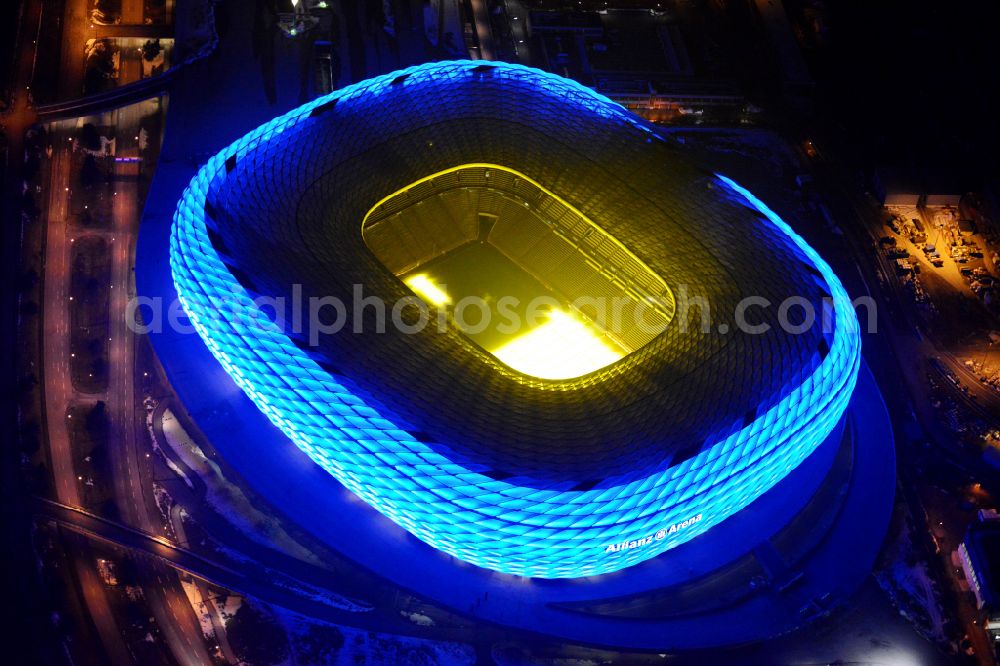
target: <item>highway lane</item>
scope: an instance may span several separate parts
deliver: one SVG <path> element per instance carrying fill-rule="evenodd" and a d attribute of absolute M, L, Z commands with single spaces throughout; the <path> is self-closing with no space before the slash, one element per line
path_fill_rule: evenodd
<path fill-rule="evenodd" d="M 58 76 L 57 95 L 58 99 L 71 99 L 82 95 L 85 69 L 85 48 L 87 39 L 92 38 L 94 29 L 89 16 L 89 3 L 85 0 L 66 0 L 64 7 L 61 25 L 62 30 L 59 68 L 56 74 Z M 53 4 L 51 10 L 56 11 L 59 6 Z"/>
<path fill-rule="evenodd" d="M 68 228 L 68 196 L 70 188 L 71 143 L 63 132 L 55 132 L 52 138 L 55 147 L 50 172 L 44 286 L 43 323 L 44 396 L 48 425 L 50 459 L 56 494 L 60 501 L 73 505 L 81 505 L 80 483 L 74 468 L 68 425 L 68 409 L 80 401 L 71 383 L 69 367 L 70 332 L 69 327 L 69 288 L 71 276 L 70 258 L 72 238 Z M 77 577 L 81 582 L 81 592 L 109 657 L 115 665 L 131 664 L 131 658 L 125 647 L 103 587 L 86 583 L 94 574 L 94 563 L 74 556 Z"/>
<path fill-rule="evenodd" d="M 96 561 L 88 549 L 74 547 L 68 555 L 73 561 L 75 575 L 80 582 L 80 590 L 90 618 L 96 628 L 103 647 L 113 664 L 124 666 L 133 662 L 124 641 L 105 590 L 96 572 Z"/>
<path fill-rule="evenodd" d="M 68 209 L 73 187 L 72 138 L 75 123 L 60 123 L 50 127 L 55 148 L 50 168 L 43 341 L 45 371 L 44 384 L 53 474 L 59 501 L 80 507 L 82 499 L 69 436 L 67 412 L 71 406 L 91 404 L 98 399 L 106 403 L 109 429 L 108 446 L 113 472 L 112 482 L 116 503 L 124 520 L 155 532 L 159 518 L 149 483 L 144 483 L 139 450 L 143 429 L 136 412 L 139 408 L 135 386 L 135 340 L 125 323 L 126 304 L 134 293 L 133 255 L 140 210 L 138 204 L 140 194 L 136 178 L 115 180 L 110 230 L 72 229 Z M 70 333 L 69 297 L 72 243 L 86 235 L 102 236 L 110 242 L 112 263 L 109 317 L 109 384 L 105 392 L 84 395 L 73 387 L 69 363 Z M 176 658 L 182 663 L 209 663 L 199 625 L 176 575 L 169 586 L 145 589 L 151 608 Z M 138 155 L 139 119 L 150 110 L 146 103 L 111 112 L 103 121 L 118 128 L 118 155 Z M 88 598 L 88 605 L 100 623 L 113 622 L 111 615 L 99 611 L 103 596 L 96 588 L 83 587 L 84 593 L 101 598 Z M 114 635 L 105 626 L 101 637 Z"/>
<path fill-rule="evenodd" d="M 68 531 L 63 542 L 71 545 L 69 556 L 74 562 L 77 580 L 86 601 L 88 611 L 110 661 L 114 664 L 124 665 L 134 663 L 131 655 L 126 646 L 117 626 L 114 615 L 107 597 L 105 586 L 96 569 L 96 557 L 92 551 L 90 543 L 79 534 L 73 534 Z"/>
<path fill-rule="evenodd" d="M 44 398 L 48 422 L 50 458 L 57 496 L 66 503 L 79 505 L 81 501 L 70 446 L 67 413 L 73 394 L 69 373 L 69 320 L 70 240 L 67 236 L 67 222 L 66 218 L 70 155 L 70 145 L 62 132 L 53 132 L 51 136 L 54 146 L 48 187 L 47 234 L 44 259 L 43 340 L 44 378 L 43 382 Z"/>
<path fill-rule="evenodd" d="M 142 0 L 124 0 L 121 4 L 121 19 L 119 25 L 123 26 L 136 25 L 141 25 L 144 21 L 144 9 Z"/>
<path fill-rule="evenodd" d="M 528 21 L 528 10 L 523 4 L 521 0 L 504 0 L 507 16 L 510 20 L 511 36 L 515 52 L 519 61 L 523 64 L 532 65 L 532 48 L 527 29 Z"/>
<path fill-rule="evenodd" d="M 140 583 L 164 637 L 175 659 L 182 665 L 198 665 L 213 663 L 206 647 L 199 622 L 180 583 L 177 571 L 166 565 L 160 560 L 149 558 L 142 558 L 138 571 Z"/>
<path fill-rule="evenodd" d="M 143 484 L 138 467 L 136 402 L 134 378 L 134 338 L 125 328 L 124 311 L 132 286 L 132 254 L 139 218 L 138 189 L 134 180 L 122 183 L 113 203 L 113 230 L 98 235 L 114 238 L 110 317 L 109 386 L 107 392 L 86 397 L 73 387 L 69 360 L 71 319 L 69 313 L 72 238 L 83 231 L 70 228 L 69 204 L 75 182 L 72 157 L 74 121 L 49 126 L 54 149 L 46 175 L 48 192 L 44 271 L 43 326 L 43 399 L 47 415 L 50 462 L 56 498 L 75 507 L 82 504 L 82 493 L 73 461 L 67 414 L 70 406 L 90 404 L 98 398 L 107 403 L 110 426 L 110 448 L 115 472 L 115 495 L 122 512 L 145 527 L 151 525 L 148 509 L 153 500 Z M 169 585 L 146 587 L 150 605 L 178 662 L 188 664 L 210 663 L 197 621 L 175 574 Z M 59 89 L 60 98 L 78 97 L 82 89 L 84 41 L 117 31 L 118 27 L 102 27 L 96 31 L 88 17 L 88 0 L 69 0 L 64 8 Z M 101 585 L 83 584 L 80 590 L 113 664 L 132 663 Z M 118 151 L 132 149 L 137 156 L 139 118 L 145 111 L 141 103 L 109 114 L 106 123 L 118 127 Z M 143 26 L 143 0 L 126 0 L 123 4 L 123 22 Z M 94 563 L 74 556 L 78 579 L 88 582 L 94 575 Z M 35 63 L 35 43 L 21 53 L 21 61 Z M 34 73 L 25 66 L 25 81 Z M 137 70 L 125 74 L 137 77 Z"/>
<path fill-rule="evenodd" d="M 468 20 L 472 22 L 476 34 L 479 47 L 478 55 L 485 60 L 495 60 L 495 54 L 494 41 L 490 23 L 488 9 L 486 5 L 486 0 L 470 0 L 470 4 L 472 9 L 472 16 L 468 16 Z"/>
<path fill-rule="evenodd" d="M 114 476 L 115 493 L 123 520 L 150 533 L 162 533 L 163 523 L 152 495 L 152 476 L 148 468 L 143 470 L 145 434 L 144 427 L 136 415 L 141 406 L 136 394 L 135 335 L 128 328 L 125 317 L 129 300 L 135 296 L 134 271 L 134 248 L 141 212 L 139 205 L 141 198 L 138 179 L 126 175 L 125 163 L 116 163 L 113 201 L 112 276 L 110 303 L 109 383 L 107 397 L 110 428 L 109 446 L 115 471 Z M 197 664 L 210 662 L 211 658 L 205 646 L 198 621 L 176 576 L 166 585 L 160 585 L 148 571 L 140 574 L 153 612 L 175 657 L 182 663 Z M 158 99 L 115 110 L 112 114 L 116 130 L 116 157 L 139 157 L 140 119 L 148 113 L 157 110 Z"/>

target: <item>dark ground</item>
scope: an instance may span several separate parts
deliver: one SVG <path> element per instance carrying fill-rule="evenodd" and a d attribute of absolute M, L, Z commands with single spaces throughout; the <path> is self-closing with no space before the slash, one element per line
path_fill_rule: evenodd
<path fill-rule="evenodd" d="M 825 38 L 816 38 L 805 31 L 804 42 L 815 42 L 806 54 L 817 83 L 818 106 L 846 128 L 850 143 L 866 163 L 911 167 L 969 190 L 979 187 L 984 177 L 1000 175 L 1000 124 L 995 105 L 989 101 L 997 94 L 997 73 L 1000 69 L 1000 42 L 995 35 L 1000 26 L 1000 3 L 959 0 L 952 2 L 925 0 L 826 0 Z M 786 6 L 799 27 L 807 25 L 802 14 L 809 0 L 786 0 Z"/>

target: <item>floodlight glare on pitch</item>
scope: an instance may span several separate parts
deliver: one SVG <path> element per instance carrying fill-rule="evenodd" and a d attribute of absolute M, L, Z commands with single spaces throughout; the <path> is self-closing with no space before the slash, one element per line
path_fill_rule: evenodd
<path fill-rule="evenodd" d="M 541 316 L 542 321 L 532 328 L 525 322 L 504 321 L 511 334 L 501 337 L 499 343 L 485 346 L 488 351 L 513 370 L 542 379 L 569 379 L 593 372 L 622 358 L 625 352 L 594 326 L 571 313 L 555 307 Z M 417 273 L 405 277 L 402 281 L 431 306 L 441 308 L 452 304 L 452 299 L 442 286 L 426 273 Z M 456 327 L 464 333 L 478 331 L 482 322 L 463 322 L 456 322 Z M 525 333 L 519 328 L 530 328 Z M 524 326 L 514 326 L 517 322 Z"/>
<path fill-rule="evenodd" d="M 617 361 L 624 355 L 585 323 L 567 312 L 557 309 L 549 312 L 545 322 L 496 349 L 490 351 L 508 366 L 529 375 L 545 379 L 568 379 L 590 373 Z"/>
<path fill-rule="evenodd" d="M 435 306 L 443 306 L 451 303 L 451 299 L 442 287 L 434 283 L 432 279 L 424 273 L 412 275 L 407 277 L 404 282 L 420 296 L 426 301 Z"/>

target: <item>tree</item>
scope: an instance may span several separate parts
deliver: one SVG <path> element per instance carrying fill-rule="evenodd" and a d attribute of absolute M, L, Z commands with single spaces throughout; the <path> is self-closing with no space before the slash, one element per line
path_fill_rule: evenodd
<path fill-rule="evenodd" d="M 88 412 L 85 423 L 88 431 L 95 438 L 103 436 L 107 425 L 106 405 L 104 401 L 98 401 Z"/>
<path fill-rule="evenodd" d="M 110 497 L 101 503 L 97 513 L 110 521 L 119 521 L 121 517 L 120 511 L 114 497 Z"/>
<path fill-rule="evenodd" d="M 18 287 L 21 292 L 26 292 L 38 284 L 39 278 L 38 272 L 34 268 L 30 268 L 24 272 L 23 272 L 19 280 Z"/>
<path fill-rule="evenodd" d="M 103 175 L 94 157 L 88 154 L 84 159 L 80 173 L 80 182 L 84 188 L 89 188 L 103 180 Z"/>
<path fill-rule="evenodd" d="M 96 126 L 92 123 L 87 123 L 82 126 L 79 137 L 79 141 L 85 149 L 95 151 L 101 148 L 101 143 L 100 135 Z"/>
<path fill-rule="evenodd" d="M 25 191 L 22 197 L 22 211 L 32 220 L 37 219 L 41 211 L 36 204 L 35 199 L 31 191 Z"/>
<path fill-rule="evenodd" d="M 142 47 L 142 56 L 144 60 L 151 62 L 155 60 L 162 50 L 159 39 L 152 39 L 145 42 Z"/>
<path fill-rule="evenodd" d="M 32 151 L 27 154 L 24 164 L 22 174 L 23 180 L 26 182 L 32 182 L 38 174 L 41 166 L 41 158 L 36 151 Z"/>
<path fill-rule="evenodd" d="M 104 39 L 98 39 L 88 43 L 85 59 L 86 66 L 84 86 L 86 90 L 91 91 L 102 89 L 108 80 L 115 78 L 117 72 L 115 60 L 116 49 L 110 40 Z"/>
<path fill-rule="evenodd" d="M 39 496 L 49 496 L 52 490 L 51 476 L 45 463 L 43 462 L 35 466 L 32 470 L 28 478 L 28 485 L 31 489 L 32 493 Z"/>
<path fill-rule="evenodd" d="M 115 49 L 111 42 L 106 39 L 99 39 L 89 46 L 86 52 L 86 62 L 87 68 L 93 70 L 104 78 L 112 78 L 115 74 L 115 60 L 114 62 Z"/>
<path fill-rule="evenodd" d="M 289 653 L 289 644 L 284 630 L 272 616 L 267 615 L 245 601 L 236 613 L 226 622 L 226 630 L 231 645 L 240 659 L 254 666 L 267 666 L 281 662 L 287 658 Z"/>
<path fill-rule="evenodd" d="M 140 584 L 137 566 L 131 557 L 126 557 L 116 563 L 116 576 L 120 584 L 124 586 L 135 586 Z"/>
<path fill-rule="evenodd" d="M 344 637 L 342 633 L 337 627 L 323 624 L 312 624 L 304 634 L 300 635 L 299 640 L 296 645 L 296 651 L 300 657 L 308 663 L 327 663 L 332 662 L 338 651 L 344 644 Z"/>

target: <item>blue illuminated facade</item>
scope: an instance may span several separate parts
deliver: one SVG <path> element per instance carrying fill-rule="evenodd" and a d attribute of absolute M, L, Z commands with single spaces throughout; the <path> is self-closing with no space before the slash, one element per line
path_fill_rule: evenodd
<path fill-rule="evenodd" d="M 293 443 L 356 495 L 422 541 L 465 562 L 507 574 L 544 578 L 571 578 L 609 573 L 642 562 L 697 536 L 749 505 L 795 468 L 837 428 L 854 388 L 860 359 L 859 327 L 846 291 L 828 265 L 783 220 L 750 193 L 724 176 L 705 176 L 717 195 L 745 206 L 805 263 L 833 304 L 832 331 L 818 351 L 787 375 L 794 378 L 761 396 L 758 409 L 682 460 L 649 457 L 631 473 L 622 473 L 587 488 L 560 480 L 549 484 L 515 475 L 486 474 L 466 456 L 453 455 L 460 443 L 437 446 L 382 406 L 382 400 L 318 361 L 316 355 L 273 325 L 221 253 L 212 215 L 218 193 L 240 190 L 227 180 L 240 164 L 306 127 L 324 108 L 381 103 L 404 84 L 409 91 L 462 84 L 483 78 L 483 62 L 430 63 L 362 82 L 295 109 L 259 128 L 212 157 L 191 182 L 178 205 L 171 237 L 170 262 L 176 290 L 202 341 L 248 397 Z M 510 64 L 489 62 L 491 85 L 544 90 L 547 97 L 561 101 L 566 114 L 621 124 L 644 142 L 662 140 L 618 105 L 569 79 Z M 320 171 L 316 165 L 289 160 L 283 168 Z M 432 106 L 415 110 L 414 115 L 433 116 Z M 392 190 L 372 193 L 370 204 Z"/>

